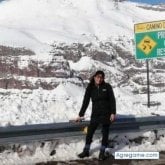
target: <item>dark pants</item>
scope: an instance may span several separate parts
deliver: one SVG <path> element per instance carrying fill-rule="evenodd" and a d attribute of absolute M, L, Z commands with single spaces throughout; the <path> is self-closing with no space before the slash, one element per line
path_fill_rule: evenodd
<path fill-rule="evenodd" d="M 93 136 L 95 131 L 99 125 L 101 123 L 97 122 L 90 122 L 90 126 L 89 124 L 88 129 L 86 137 L 86 148 L 90 148 L 89 147 L 92 141 Z M 109 130 L 110 124 L 102 124 L 102 147 L 106 148 L 108 146 L 108 142 Z"/>

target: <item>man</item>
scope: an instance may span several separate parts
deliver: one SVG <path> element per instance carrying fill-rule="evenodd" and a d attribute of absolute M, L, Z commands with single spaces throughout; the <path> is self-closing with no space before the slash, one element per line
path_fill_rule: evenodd
<path fill-rule="evenodd" d="M 106 147 L 108 146 L 108 142 L 109 128 L 111 123 L 115 121 L 116 109 L 116 103 L 113 90 L 110 84 L 105 82 L 104 80 L 105 76 L 104 72 L 99 70 L 93 75 L 91 80 L 86 89 L 86 91 L 84 97 L 83 102 L 79 115 L 76 119 L 77 123 L 78 122 L 83 118 L 90 101 L 91 98 L 92 102 L 92 108 L 91 119 L 90 123 L 88 127 L 88 131 L 87 131 L 85 147 L 84 146 L 83 152 L 78 155 L 81 158 L 88 157 L 89 155 L 90 146 L 91 144 L 94 133 L 97 128 L 99 124 L 102 124 L 102 144 L 100 150 L 99 156 L 99 160 L 103 160 L 106 159 L 105 152 Z"/>

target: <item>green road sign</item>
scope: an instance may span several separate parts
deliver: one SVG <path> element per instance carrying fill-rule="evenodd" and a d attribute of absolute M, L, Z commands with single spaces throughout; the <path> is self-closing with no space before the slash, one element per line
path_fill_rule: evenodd
<path fill-rule="evenodd" d="M 156 58 L 160 58 L 165 57 L 165 21 L 158 21 L 154 22 L 151 22 L 135 24 L 134 28 L 135 34 L 136 52 L 136 59 L 145 59 Z"/>

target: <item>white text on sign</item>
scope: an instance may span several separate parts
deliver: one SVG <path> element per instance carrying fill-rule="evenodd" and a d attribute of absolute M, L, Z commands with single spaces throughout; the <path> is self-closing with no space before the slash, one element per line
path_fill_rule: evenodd
<path fill-rule="evenodd" d="M 161 39 L 165 38 L 165 31 L 162 31 L 157 33 L 158 35 L 158 39 Z"/>

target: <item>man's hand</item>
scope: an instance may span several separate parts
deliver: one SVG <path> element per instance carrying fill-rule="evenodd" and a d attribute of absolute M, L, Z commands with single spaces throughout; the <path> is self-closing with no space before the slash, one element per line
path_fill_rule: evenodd
<path fill-rule="evenodd" d="M 115 114 L 111 114 L 110 119 L 111 122 L 114 122 L 116 117 L 116 115 Z"/>
<path fill-rule="evenodd" d="M 75 120 L 75 122 L 80 122 L 85 119 L 84 116 L 80 117 L 79 115 Z"/>

